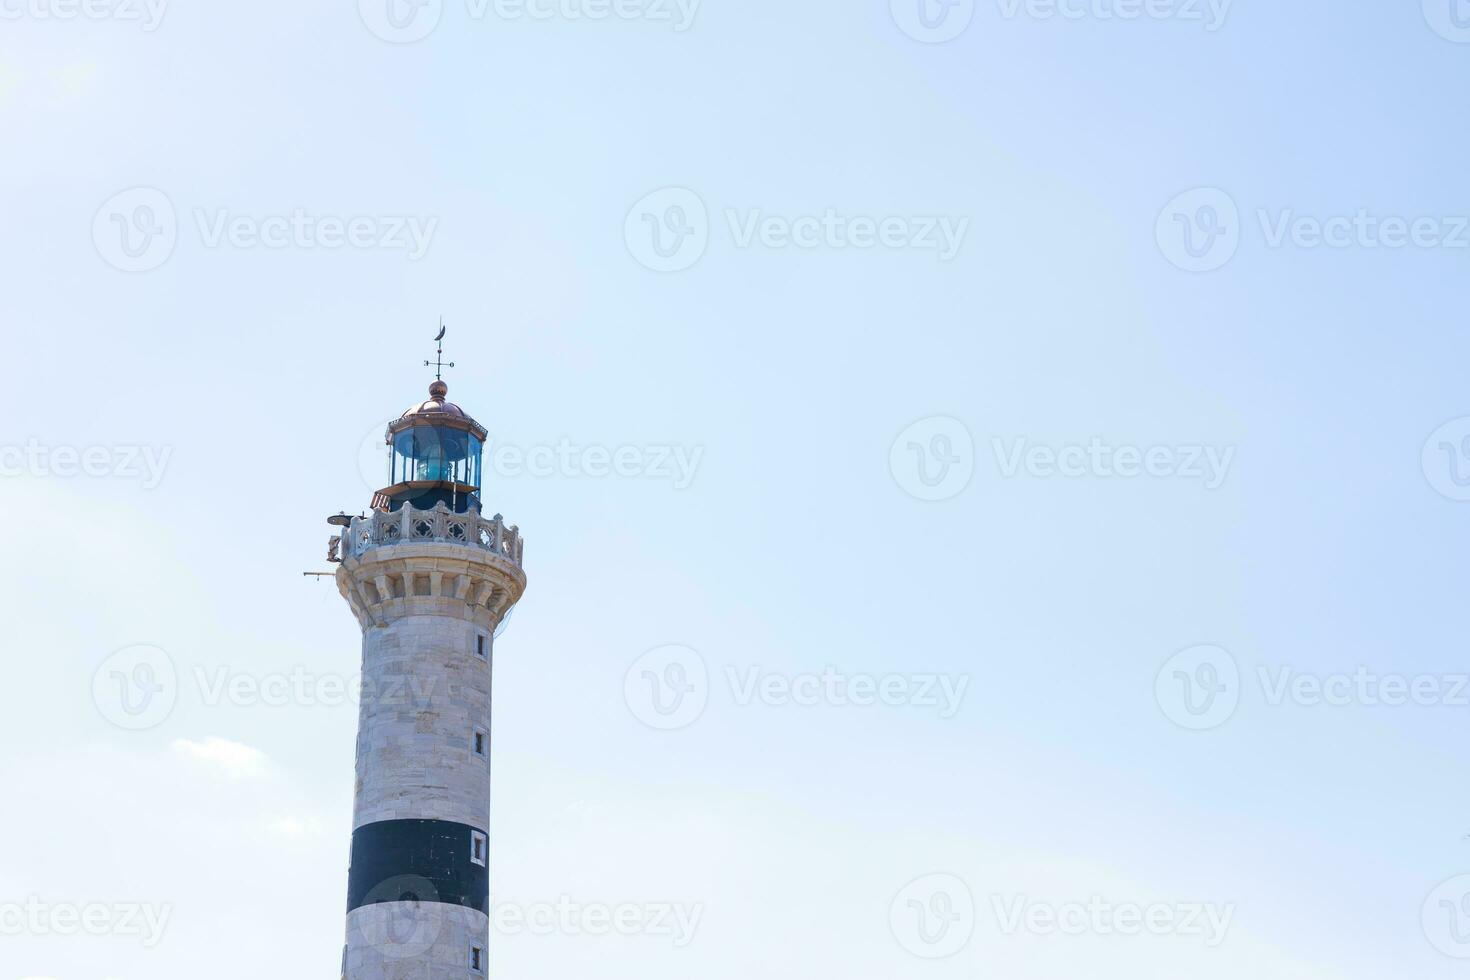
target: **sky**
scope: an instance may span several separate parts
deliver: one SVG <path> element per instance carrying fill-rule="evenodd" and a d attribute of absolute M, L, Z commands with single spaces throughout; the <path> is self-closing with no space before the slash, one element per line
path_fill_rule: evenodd
<path fill-rule="evenodd" d="M 244 5 L 128 0 L 0 0 L 0 297 L 6 702 L 0 729 L 0 980 L 173 980 L 337 976 L 343 944 L 360 632 L 326 571 L 327 515 L 362 511 L 383 480 L 375 439 L 432 381 L 433 335 L 444 318 L 449 395 L 490 430 L 485 503 L 523 531 L 528 590 L 495 646 L 491 974 L 498 977 L 1167 978 L 1297 980 L 1470 977 L 1470 792 L 1458 763 L 1470 706 L 1463 641 L 1470 524 L 1470 341 L 1458 325 L 1470 274 L 1470 202 L 1465 193 L 1470 8 L 1457 0 L 1337 5 L 1194 0 L 422 0 L 270 0 Z"/>

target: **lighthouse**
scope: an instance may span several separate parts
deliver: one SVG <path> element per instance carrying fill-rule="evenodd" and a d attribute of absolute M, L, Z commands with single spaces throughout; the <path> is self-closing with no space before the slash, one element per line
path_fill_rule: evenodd
<path fill-rule="evenodd" d="M 477 980 L 488 973 L 490 764 L 492 668 L 496 630 L 524 592 L 523 543 L 517 527 L 482 512 L 484 427 L 450 400 L 441 375 L 429 388 L 428 396 L 387 426 L 386 479 L 366 516 L 333 519 L 342 530 L 330 543 L 337 584 L 362 630 L 362 688 L 356 748 L 356 772 L 347 909 L 347 933 L 342 965 L 343 980 Z"/>

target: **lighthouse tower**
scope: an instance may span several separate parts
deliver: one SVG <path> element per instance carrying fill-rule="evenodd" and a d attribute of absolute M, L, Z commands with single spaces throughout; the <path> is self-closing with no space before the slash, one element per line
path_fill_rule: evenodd
<path fill-rule="evenodd" d="M 427 398 L 387 426 L 388 484 L 375 495 L 369 516 L 334 520 L 343 530 L 332 542 L 337 584 L 362 629 L 362 693 L 356 751 L 356 781 L 343 974 L 344 980 L 477 980 L 488 973 L 490 745 L 493 646 L 496 629 L 523 593 L 522 542 L 517 527 L 481 513 L 482 452 L 487 430 L 447 398 L 448 386 L 436 379 Z"/>

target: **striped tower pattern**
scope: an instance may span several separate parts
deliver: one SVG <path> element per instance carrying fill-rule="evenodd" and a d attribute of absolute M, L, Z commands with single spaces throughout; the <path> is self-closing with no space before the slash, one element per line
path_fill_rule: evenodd
<path fill-rule="evenodd" d="M 481 517 L 476 507 L 457 513 L 441 502 L 426 510 L 411 505 L 352 520 L 340 535 L 337 583 L 362 627 L 362 693 L 356 755 L 356 785 L 343 976 L 346 980 L 477 980 L 488 973 L 491 678 L 495 629 L 526 588 L 518 529 Z"/>

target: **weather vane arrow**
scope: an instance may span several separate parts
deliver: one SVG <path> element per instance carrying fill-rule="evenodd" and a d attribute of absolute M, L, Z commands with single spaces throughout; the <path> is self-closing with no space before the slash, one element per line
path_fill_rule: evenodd
<path fill-rule="evenodd" d="M 436 380 L 442 380 L 442 370 L 446 367 L 452 368 L 456 366 L 454 362 L 445 363 L 442 358 L 443 352 L 443 342 L 447 329 L 441 316 L 439 330 L 435 339 L 437 346 L 437 353 L 435 361 L 424 360 L 424 366 L 436 366 Z"/>

